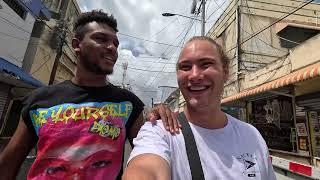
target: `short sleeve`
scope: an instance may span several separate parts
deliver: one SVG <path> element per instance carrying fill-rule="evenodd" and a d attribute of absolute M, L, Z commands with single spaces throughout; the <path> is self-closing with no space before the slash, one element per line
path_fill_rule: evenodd
<path fill-rule="evenodd" d="M 132 151 L 128 160 L 128 164 L 134 157 L 144 154 L 152 154 L 160 156 L 168 162 L 169 166 L 171 165 L 171 159 L 169 141 L 167 133 L 163 126 L 161 121 L 156 121 L 158 122 L 154 125 L 149 122 L 146 122 L 141 128 L 137 136 L 133 141 L 134 147 Z"/>
<path fill-rule="evenodd" d="M 129 91 L 127 91 L 127 95 L 131 98 L 129 99 L 133 106 L 133 109 L 131 115 L 130 115 L 128 123 L 126 125 L 127 133 L 128 135 L 129 130 L 139 116 L 143 111 L 144 107 L 144 104 L 136 95 Z"/>
<path fill-rule="evenodd" d="M 131 100 L 133 104 L 133 111 L 130 117 L 131 120 L 135 121 L 142 112 L 144 108 L 144 103 L 134 94 L 130 92 L 131 96 Z"/>
<path fill-rule="evenodd" d="M 25 96 L 22 101 L 22 105 L 21 116 L 24 122 L 34 137 L 37 137 L 37 135 L 32 123 L 29 113 L 31 108 L 32 102 L 34 98 L 34 92 L 31 92 L 31 93 Z"/>

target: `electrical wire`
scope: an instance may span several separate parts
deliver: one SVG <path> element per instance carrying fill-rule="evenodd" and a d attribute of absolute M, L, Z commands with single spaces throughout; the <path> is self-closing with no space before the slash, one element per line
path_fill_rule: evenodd
<path fill-rule="evenodd" d="M 126 34 L 119 32 L 118 33 L 118 34 L 129 37 L 136 39 L 138 39 L 144 41 L 158 44 L 163 45 L 175 47 L 181 47 L 179 46 L 174 45 L 161 42 L 153 41 L 149 40 L 134 36 Z"/>
<path fill-rule="evenodd" d="M 266 26 L 252 35 L 247 38 L 238 44 L 234 47 L 230 49 L 227 51 L 225 52 L 229 52 L 234 49 L 248 41 L 253 38 L 259 34 L 272 26 L 281 21 L 287 17 L 291 15 L 307 5 L 314 1 L 315 0 L 311 0 L 309 1 L 305 2 L 307 3 L 303 3 L 301 4 L 303 5 L 299 6 L 292 11 L 287 14 L 284 15 L 279 18 L 270 24 L 271 25 Z"/>
<path fill-rule="evenodd" d="M 29 74 L 33 75 L 37 72 L 46 64 L 47 64 L 48 60 L 49 62 L 51 58 L 50 53 L 48 53 L 40 60 L 44 60 L 45 58 L 49 58 L 43 62 L 38 68 L 35 69 L 37 70 L 35 70 Z"/>
<path fill-rule="evenodd" d="M 211 16 L 217 12 L 219 12 L 216 10 L 221 9 L 222 11 L 222 6 L 228 1 L 226 0 L 221 4 L 210 14 L 206 20 L 207 22 L 211 17 Z M 213 0 L 213 1 L 214 1 L 215 0 Z"/>

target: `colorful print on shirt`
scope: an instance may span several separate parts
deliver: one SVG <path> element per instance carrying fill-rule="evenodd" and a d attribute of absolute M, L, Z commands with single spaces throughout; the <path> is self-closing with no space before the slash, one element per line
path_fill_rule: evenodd
<path fill-rule="evenodd" d="M 48 108 L 40 108 L 30 112 L 31 119 L 39 138 L 37 149 L 37 157 L 28 174 L 28 179 L 36 180 L 49 179 L 85 179 L 96 180 L 101 179 L 110 180 L 114 180 L 118 175 L 122 165 L 122 154 L 126 135 L 125 126 L 132 111 L 132 104 L 128 102 L 115 103 L 105 102 L 100 103 L 96 102 L 91 103 L 73 104 L 64 104 L 58 105 Z"/>

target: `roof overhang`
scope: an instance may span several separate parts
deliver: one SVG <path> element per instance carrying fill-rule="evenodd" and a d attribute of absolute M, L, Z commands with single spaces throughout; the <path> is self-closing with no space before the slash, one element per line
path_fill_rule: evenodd
<path fill-rule="evenodd" d="M 38 80 L 34 78 L 29 74 L 26 72 L 21 68 L 15 65 L 0 57 L 0 81 L 13 86 L 29 88 L 35 88 L 40 87 L 45 85 Z"/>
<path fill-rule="evenodd" d="M 239 100 L 243 98 L 252 96 L 263 93 L 267 93 L 267 91 L 270 91 L 283 87 L 293 84 L 301 82 L 307 80 L 320 76 L 320 63 L 312 65 L 311 65 L 304 68 L 291 73 L 278 79 L 272 81 L 251 89 L 245 90 L 244 91 L 234 95 L 222 99 L 221 103 L 224 104 L 229 103 L 233 101 Z"/>

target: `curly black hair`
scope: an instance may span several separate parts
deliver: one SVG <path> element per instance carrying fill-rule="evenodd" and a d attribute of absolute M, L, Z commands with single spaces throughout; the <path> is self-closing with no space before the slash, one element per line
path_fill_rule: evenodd
<path fill-rule="evenodd" d="M 117 26 L 117 22 L 113 15 L 109 15 L 109 14 L 104 12 L 101 10 L 92 10 L 92 11 L 81 13 L 80 15 L 75 22 L 73 29 L 75 34 L 75 37 L 81 40 L 86 32 L 87 32 L 87 28 L 85 28 L 85 25 L 91 22 L 95 22 L 107 24 L 109 26 L 116 32 L 118 32 Z"/>

